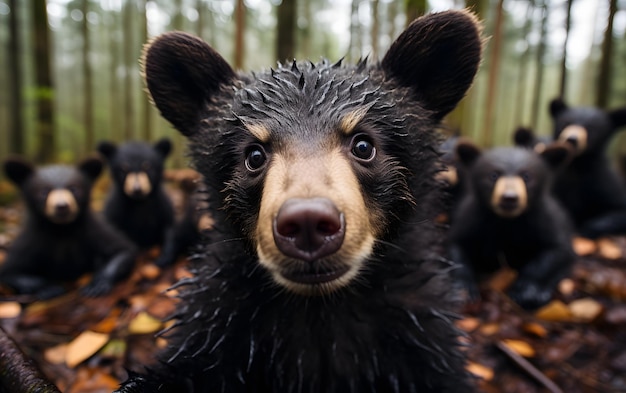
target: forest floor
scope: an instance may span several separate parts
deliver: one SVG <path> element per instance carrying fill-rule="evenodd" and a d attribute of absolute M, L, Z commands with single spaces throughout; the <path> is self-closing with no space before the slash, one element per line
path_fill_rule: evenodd
<path fill-rule="evenodd" d="M 542 393 L 546 392 L 591 393 L 626 392 L 626 237 L 617 237 L 594 242 L 577 238 L 574 244 L 579 256 L 571 276 L 560 283 L 558 292 L 552 302 L 536 312 L 523 311 L 506 297 L 504 290 L 516 276 L 505 268 L 483 284 L 482 300 L 466 307 L 457 325 L 467 333 L 469 363 L 468 368 L 477 375 L 481 390 L 487 393 Z M 18 344 L 21 349 L 63 393 L 89 393 L 112 392 L 126 377 L 126 369 L 138 370 L 154 361 L 154 354 L 166 344 L 163 338 L 154 339 L 154 334 L 168 325 L 162 320 L 176 308 L 175 290 L 167 291 L 171 285 L 188 274 L 185 259 L 181 258 L 174 266 L 161 270 L 152 263 L 158 254 L 156 247 L 142 255 L 132 276 L 117 286 L 111 294 L 97 298 L 83 298 L 73 289 L 65 295 L 48 301 L 32 301 L 26 297 L 0 293 L 0 325 Z M 0 184 L 0 264 L 4 259 L 7 249 L 18 231 L 23 209 L 10 187 Z M 107 185 L 102 181 L 94 191 L 94 209 L 100 208 Z M 175 187 L 168 187 L 179 210 L 182 203 L 182 193 Z"/>

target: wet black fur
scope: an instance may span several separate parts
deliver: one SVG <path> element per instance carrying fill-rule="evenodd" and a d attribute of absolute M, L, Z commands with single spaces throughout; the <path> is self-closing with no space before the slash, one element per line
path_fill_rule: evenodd
<path fill-rule="evenodd" d="M 473 391 L 457 341 L 459 333 L 452 323 L 458 299 L 449 278 L 450 263 L 437 256 L 440 233 L 433 225 L 432 217 L 439 209 L 440 186 L 433 178 L 439 167 L 435 126 L 464 94 L 478 66 L 481 48 L 477 23 L 464 12 L 450 12 L 424 18 L 396 42 L 380 65 L 355 65 L 299 63 L 252 75 L 236 75 L 219 55 L 193 37 L 176 32 L 165 36 L 149 45 L 144 64 L 148 88 L 163 116 L 189 137 L 189 147 L 195 167 L 204 176 L 216 225 L 211 242 L 192 261 L 193 277 L 178 284 L 183 302 L 174 316 L 177 325 L 168 333 L 170 347 L 160 355 L 161 362 L 145 375 L 133 374 L 119 391 L 126 392 L 465 392 Z M 252 176 L 243 165 L 248 146 L 256 142 L 243 125 L 260 120 L 271 132 L 270 142 L 264 145 L 268 154 L 286 144 L 299 146 L 304 154 L 315 154 L 332 137 L 349 149 L 350 138 L 336 131 L 342 117 L 355 109 L 370 107 L 356 128 L 371 137 L 379 155 L 370 165 L 353 164 L 369 210 L 385 213 L 384 232 L 377 242 L 375 255 L 365 263 L 365 268 L 350 285 L 327 296 L 300 296 L 279 287 L 258 263 L 252 239 L 263 186 L 264 171 Z M 438 73 L 436 65 L 440 59 L 455 70 Z M 421 54 L 440 57 L 412 59 L 406 57 Z M 406 41 L 422 43 L 407 50 Z M 430 85 L 430 79 L 438 81 L 437 87 Z M 405 61 L 414 65 L 405 69 Z"/>
<path fill-rule="evenodd" d="M 588 133 L 588 147 L 574 158 L 569 166 L 555 180 L 555 193 L 574 220 L 578 233 L 583 236 L 593 238 L 609 235 L 626 234 L 626 186 L 610 162 L 606 152 L 609 143 L 617 132 L 626 126 L 626 107 L 607 111 L 599 108 L 587 107 L 571 107 L 559 98 L 551 102 L 550 111 L 554 124 L 554 138 L 557 139 L 561 131 L 566 127 L 573 124 L 585 127 Z"/>
<path fill-rule="evenodd" d="M 0 281 L 12 287 L 19 293 L 34 294 L 41 298 L 47 298 L 61 294 L 64 290 L 64 284 L 75 280 L 84 274 L 94 272 L 93 279 L 81 290 L 84 294 L 92 296 L 101 295 L 110 291 L 115 283 L 128 275 L 132 269 L 137 252 L 134 245 L 91 211 L 89 206 L 92 185 L 102 169 L 101 161 L 94 158 L 87 159 L 76 166 L 53 165 L 37 168 L 20 158 L 9 158 L 5 163 L 5 171 L 10 179 L 19 186 L 28 213 L 21 232 L 10 247 L 6 260 L 0 270 Z M 55 189 L 66 189 L 73 193 L 80 212 L 72 222 L 60 224 L 51 221 L 44 212 L 46 200 L 49 191 Z"/>
<path fill-rule="evenodd" d="M 482 153 L 472 144 L 465 141 L 457 146 L 461 164 L 466 168 L 466 186 L 460 202 L 455 210 L 449 234 L 449 251 L 451 259 L 463 265 L 455 273 L 467 289 L 471 298 L 478 297 L 477 281 L 505 265 L 517 271 L 518 277 L 508 290 L 512 299 L 525 308 L 533 309 L 543 305 L 550 300 L 558 282 L 569 274 L 574 258 L 571 242 L 573 230 L 569 217 L 551 192 L 554 170 L 565 164 L 570 154 L 565 146 L 553 146 L 544 151 L 543 158 L 530 149 L 518 147 L 498 147 Z M 491 200 L 496 179 L 505 175 L 523 177 L 526 185 L 528 202 L 527 209 L 515 218 L 504 218 L 493 211 Z"/>
<path fill-rule="evenodd" d="M 104 209 L 104 214 L 107 220 L 120 230 L 139 247 L 144 249 L 153 246 L 173 241 L 174 213 L 173 205 L 162 184 L 164 163 L 171 149 L 171 142 L 166 137 L 152 145 L 145 142 L 133 141 L 117 146 L 111 142 L 103 141 L 98 144 L 98 151 L 107 159 L 112 179 L 112 185 Z M 124 190 L 124 183 L 128 172 L 145 172 L 150 182 L 151 188 L 150 193 L 140 198 L 135 198 L 126 194 Z M 167 265 L 175 261 L 177 255 L 173 254 L 159 261 L 161 265 Z"/>

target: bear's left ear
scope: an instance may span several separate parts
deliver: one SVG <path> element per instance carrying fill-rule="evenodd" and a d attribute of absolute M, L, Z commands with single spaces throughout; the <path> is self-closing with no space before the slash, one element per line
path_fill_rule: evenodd
<path fill-rule="evenodd" d="M 35 172 L 35 168 L 32 163 L 29 162 L 20 157 L 15 156 L 6 159 L 4 163 L 4 170 L 8 178 L 14 183 L 19 186 L 25 181 Z"/>
<path fill-rule="evenodd" d="M 619 128 L 623 126 L 626 126 L 626 107 L 618 109 L 616 109 L 609 112 L 609 115 L 612 122 L 616 128 Z"/>
<path fill-rule="evenodd" d="M 562 98 L 557 98 L 555 99 L 554 99 L 550 102 L 549 111 L 552 117 L 556 117 L 559 114 L 569 108 L 568 107 L 568 106 Z"/>
<path fill-rule="evenodd" d="M 394 42 L 384 57 L 381 64 L 386 76 L 396 79 L 403 86 L 412 88 L 415 98 L 429 110 L 433 111 L 435 119 L 439 120 L 455 107 L 472 83 L 480 62 L 482 48 L 481 27 L 476 16 L 468 11 L 452 10 L 430 14 L 416 19 L 408 27 Z"/>
<path fill-rule="evenodd" d="M 168 156 L 171 151 L 172 146 L 171 141 L 167 138 L 162 138 L 154 144 L 154 149 L 164 158 Z"/>
<path fill-rule="evenodd" d="M 473 143 L 467 139 L 463 139 L 458 142 L 455 150 L 457 156 L 459 160 L 463 165 L 467 167 L 471 166 L 482 153 L 481 149 Z"/>
<path fill-rule="evenodd" d="M 142 73 L 152 100 L 164 118 L 174 125 L 182 134 L 189 136 L 196 132 L 199 123 L 207 109 L 207 105 L 222 88 L 233 83 L 237 75 L 223 57 L 201 39 L 182 32 L 167 32 L 145 45 L 142 60 Z"/>
<path fill-rule="evenodd" d="M 574 150 L 569 143 L 555 142 L 546 147 L 539 155 L 547 162 L 550 167 L 554 169 L 558 169 L 566 165 L 573 158 L 574 154 Z"/>
<path fill-rule="evenodd" d="M 534 133 L 531 129 L 524 127 L 519 127 L 514 131 L 513 138 L 514 143 L 516 146 L 527 147 L 532 147 L 533 142 L 535 139 Z"/>
<path fill-rule="evenodd" d="M 117 146 L 113 143 L 108 141 L 102 141 L 98 144 L 97 149 L 97 151 L 103 155 L 108 160 L 110 160 L 115 154 L 117 150 Z"/>
<path fill-rule="evenodd" d="M 93 181 L 101 174 L 103 167 L 103 162 L 99 158 L 93 157 L 89 157 L 82 160 L 78 165 L 78 170 L 84 174 Z"/>

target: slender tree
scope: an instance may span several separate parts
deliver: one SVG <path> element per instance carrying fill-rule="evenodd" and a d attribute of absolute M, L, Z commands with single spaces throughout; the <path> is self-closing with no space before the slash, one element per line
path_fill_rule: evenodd
<path fill-rule="evenodd" d="M 246 8 L 244 0 L 236 0 L 235 15 L 235 42 L 234 65 L 235 69 L 243 69 L 244 59 L 245 43 L 244 39 L 246 26 Z"/>
<path fill-rule="evenodd" d="M 152 136 L 152 106 L 147 96 L 145 95 L 141 95 L 142 99 L 143 123 L 141 138 L 146 141 L 151 140 Z M 148 42 L 149 37 L 148 26 L 148 15 L 147 10 L 148 0 L 143 0 L 141 9 L 143 10 L 143 15 L 142 22 L 143 20 L 142 33 L 142 42 Z"/>
<path fill-rule="evenodd" d="M 526 16 L 522 32 L 522 36 L 525 42 L 525 47 L 519 59 L 517 77 L 516 88 L 517 94 L 515 95 L 516 99 L 516 104 L 513 109 L 514 111 L 513 120 L 514 118 L 514 124 L 519 125 L 523 123 L 522 119 L 524 115 L 526 106 L 527 88 L 529 57 L 531 53 L 531 45 L 528 39 L 533 23 L 533 14 L 535 7 L 535 0 L 532 0 L 527 3 Z"/>
<path fill-rule="evenodd" d="M 567 68 L 567 48 L 569 39 L 571 24 L 571 12 L 573 0 L 566 0 L 566 12 L 565 29 L 566 33 L 563 45 L 563 52 L 561 64 L 561 70 L 560 93 L 560 97 L 566 97 Z"/>
<path fill-rule="evenodd" d="M 349 48 L 350 58 L 354 60 L 360 58 L 362 54 L 361 35 L 361 27 L 358 13 L 361 0 L 352 0 L 351 4 L 350 35 L 350 39 Z"/>
<path fill-rule="evenodd" d="M 22 66 L 21 55 L 22 51 L 20 43 L 19 30 L 19 21 L 18 0 L 9 0 L 10 9 L 9 20 L 9 56 L 7 56 L 9 73 L 8 76 L 9 106 L 11 117 L 11 121 L 9 129 L 10 136 L 9 143 L 9 150 L 14 153 L 21 154 L 25 153 L 24 131 L 22 93 Z"/>
<path fill-rule="evenodd" d="M 282 0 L 277 9 L 276 59 L 281 62 L 285 61 L 290 62 L 295 56 L 295 32 L 296 20 L 297 0 Z"/>
<path fill-rule="evenodd" d="M 541 16 L 540 39 L 536 54 L 536 63 L 537 71 L 535 75 L 534 89 L 531 112 L 531 125 L 534 130 L 538 127 L 539 115 L 542 93 L 542 89 L 544 73 L 544 57 L 546 49 L 547 31 L 548 8 L 546 0 L 543 0 L 541 6 Z"/>
<path fill-rule="evenodd" d="M 35 73 L 37 112 L 35 125 L 37 145 L 35 157 L 36 161 L 44 163 L 50 162 L 55 159 L 56 150 L 54 126 L 54 92 L 51 67 L 51 52 L 46 1 L 42 0 L 38 1 L 34 1 L 32 5 L 34 33 L 33 38 Z"/>
<path fill-rule="evenodd" d="M 425 14 L 427 10 L 427 0 L 405 0 L 406 8 L 405 7 L 406 19 L 406 24 L 407 26 L 416 18 Z"/>
<path fill-rule="evenodd" d="M 85 142 L 84 151 L 90 151 L 95 147 L 93 104 L 93 90 L 92 85 L 93 81 L 92 74 L 92 68 L 90 59 L 91 45 L 91 41 L 89 33 L 88 19 L 87 17 L 89 10 L 89 0 L 82 0 L 82 8 L 83 18 L 81 26 L 83 41 L 82 61 L 83 71 L 83 85 L 84 96 L 83 107 L 84 115 L 85 137 Z"/>
<path fill-rule="evenodd" d="M 379 40 L 380 23 L 379 18 L 379 0 L 373 0 L 371 3 L 372 18 L 371 39 L 371 55 L 374 61 L 378 59 L 379 45 L 378 46 Z"/>
<path fill-rule="evenodd" d="M 490 146 L 493 142 L 493 129 L 495 121 L 495 111 L 497 88 L 500 70 L 502 39 L 503 13 L 503 0 L 498 0 L 498 4 L 496 10 L 496 17 L 494 27 L 491 50 L 489 61 L 489 72 L 487 88 L 485 118 L 482 139 L 483 146 Z"/>
<path fill-rule="evenodd" d="M 123 43 L 124 55 L 124 128 L 123 136 L 124 140 L 128 140 L 133 139 L 134 134 L 135 112 L 134 103 L 133 74 L 134 64 L 136 60 L 133 49 L 133 37 L 135 16 L 133 11 L 135 6 L 134 2 L 127 2 L 123 9 L 124 17 L 123 27 L 124 35 Z"/>
<path fill-rule="evenodd" d="M 609 14 L 602 44 L 602 55 L 599 68 L 599 74 L 596 95 L 596 106 L 602 108 L 606 108 L 609 102 L 611 93 L 611 86 L 612 68 L 611 66 L 613 54 L 613 30 L 614 18 L 617 11 L 617 0 L 609 0 Z"/>
<path fill-rule="evenodd" d="M 113 9 L 113 0 L 109 0 L 108 5 L 110 10 L 107 16 L 109 47 L 110 58 L 109 69 L 109 120 L 112 138 L 118 142 L 124 138 L 122 131 L 123 126 L 120 101 L 120 86 L 118 74 L 118 69 L 121 65 L 120 46 L 118 43 L 119 29 L 120 28 L 117 10 Z"/>

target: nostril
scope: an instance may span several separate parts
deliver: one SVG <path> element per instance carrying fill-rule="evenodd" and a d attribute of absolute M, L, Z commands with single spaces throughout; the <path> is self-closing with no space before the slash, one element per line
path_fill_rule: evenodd
<path fill-rule="evenodd" d="M 298 198 L 293 198 L 286 201 L 279 210 L 274 222 L 274 240 L 280 251 L 289 256 L 309 261 L 321 258 L 338 250 L 342 245 L 345 229 L 344 218 L 332 201 L 326 198 L 312 198 L 308 199 Z"/>

